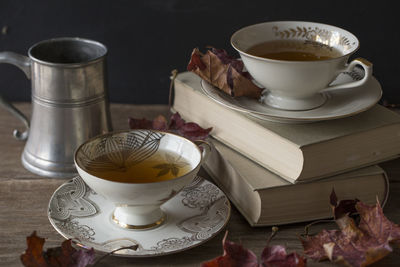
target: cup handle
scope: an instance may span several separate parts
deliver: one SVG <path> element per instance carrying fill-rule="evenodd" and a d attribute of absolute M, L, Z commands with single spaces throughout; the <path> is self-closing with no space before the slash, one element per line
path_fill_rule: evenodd
<path fill-rule="evenodd" d="M 207 141 L 199 140 L 195 140 L 194 143 L 198 146 L 204 149 L 202 151 L 202 156 L 200 164 L 204 163 L 207 159 L 211 153 L 211 145 Z"/>
<path fill-rule="evenodd" d="M 16 53 L 10 52 L 0 52 L 0 63 L 6 63 L 14 65 L 21 69 L 29 80 L 31 77 L 31 62 L 29 58 L 25 56 Z M 22 121 L 26 129 L 23 133 L 16 129 L 13 132 L 14 137 L 19 140 L 25 140 L 28 138 L 29 130 L 29 121 L 23 113 L 14 106 L 7 100 L 2 96 L 0 94 L 0 106 L 7 110 L 15 116 Z"/>
<path fill-rule="evenodd" d="M 322 91 L 325 92 L 323 91 L 328 91 L 340 89 L 351 88 L 360 86 L 368 82 L 372 75 L 372 68 L 373 64 L 367 60 L 363 58 L 356 58 L 347 65 L 345 69 L 340 72 L 351 72 L 357 66 L 361 66 L 364 70 L 364 77 L 360 80 L 337 85 L 329 86 Z"/>

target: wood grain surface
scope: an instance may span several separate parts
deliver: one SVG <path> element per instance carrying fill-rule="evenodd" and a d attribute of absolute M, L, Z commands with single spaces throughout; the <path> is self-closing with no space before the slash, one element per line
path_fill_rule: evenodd
<path fill-rule="evenodd" d="M 26 247 L 26 237 L 36 230 L 39 235 L 46 238 L 46 248 L 60 245 L 63 239 L 53 228 L 47 219 L 47 208 L 50 197 L 56 188 L 66 181 L 65 179 L 56 179 L 44 178 L 33 174 L 24 169 L 21 163 L 20 158 L 25 143 L 15 140 L 12 135 L 12 130 L 16 128 L 23 128 L 20 122 L 4 110 L 0 110 L 0 258 L 0 266 L 21 266 L 20 256 Z M 221 242 L 224 235 L 224 230 L 211 240 L 200 246 L 178 254 L 149 258 L 133 258 L 109 257 L 102 261 L 98 266 L 200 266 L 201 262 L 208 260 L 222 254 Z M 246 247 L 254 251 L 255 255 L 260 255 L 270 233 L 270 227 L 251 228 L 237 210 L 233 207 L 231 218 L 227 226 L 230 240 L 241 243 Z M 150 105 L 140 106 L 121 104 L 112 104 L 111 109 L 113 124 L 115 130 L 128 128 L 127 117 L 148 118 L 153 118 L 160 114 L 168 115 L 168 107 L 163 105 Z M 394 160 L 381 164 L 390 178 L 390 193 L 388 202 L 384 209 L 386 216 L 396 223 L 400 223 L 400 160 Z M 272 243 L 286 245 L 289 251 L 302 252 L 302 247 L 297 236 L 302 233 L 306 223 L 279 226 L 279 231 Z M 396 251 L 374 266 L 398 266 L 400 261 L 400 254 Z M 313 227 L 311 232 L 317 232 L 324 228 L 329 229 L 335 228 L 333 222 Z M 30 103 L 18 103 L 17 105 L 25 114 L 30 115 Z M 333 266 L 328 262 L 318 263 L 308 260 L 308 266 Z M 200 175 L 208 179 L 210 178 L 202 169 Z"/>

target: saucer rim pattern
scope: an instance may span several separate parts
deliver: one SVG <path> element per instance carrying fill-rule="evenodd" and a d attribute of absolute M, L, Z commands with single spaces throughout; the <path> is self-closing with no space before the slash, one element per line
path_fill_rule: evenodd
<path fill-rule="evenodd" d="M 122 238 L 109 239 L 104 242 L 95 242 L 93 237 L 96 235 L 95 229 L 97 225 L 91 225 L 79 224 L 79 218 L 83 219 L 96 216 L 106 211 L 101 210 L 101 205 L 90 198 L 90 196 L 96 196 L 104 201 L 106 201 L 102 196 L 98 195 L 84 183 L 81 177 L 79 175 L 64 183 L 55 190 L 51 197 L 49 202 L 47 215 L 51 224 L 58 233 L 66 239 L 72 239 L 73 243 L 85 249 L 93 248 L 97 252 L 101 254 L 108 253 L 118 248 L 112 246 L 114 241 L 118 246 L 118 242 L 123 243 L 128 241 L 129 245 L 119 245 L 126 248 L 130 245 L 139 245 L 139 250 L 121 250 L 113 254 L 113 256 L 130 257 L 153 257 L 167 255 L 181 252 L 201 245 L 213 238 L 225 228 L 231 217 L 231 205 L 229 199 L 220 188 L 213 183 L 199 176 L 198 176 L 176 196 L 174 198 L 178 197 L 181 207 L 174 207 L 191 209 L 195 213 L 190 215 L 182 214 L 172 227 L 185 236 L 179 237 L 173 235 L 177 232 L 169 233 L 170 237 L 154 241 L 154 246 L 145 249 L 141 245 L 141 241 L 134 239 L 134 233 L 148 231 L 155 236 L 158 234 L 153 231 L 161 231 L 158 227 L 148 230 L 126 230 L 126 235 Z M 220 218 L 215 225 L 207 225 L 211 230 L 205 232 L 199 231 L 193 231 L 189 228 L 184 228 L 181 224 L 191 220 L 199 220 L 203 217 L 208 218 L 208 213 L 212 208 L 217 209 Z M 86 201 L 93 206 L 96 210 L 94 214 L 92 209 L 85 210 L 81 212 L 70 212 L 67 217 L 62 209 L 62 205 L 57 206 L 57 202 L 60 197 L 69 200 L 74 201 L 73 207 L 79 211 L 87 205 Z M 119 226 L 109 225 L 113 223 L 109 220 L 103 228 L 114 228 Z M 199 190 L 201 196 L 206 196 L 208 200 L 195 198 Z M 168 219 L 160 228 L 164 225 L 173 225 L 173 222 L 169 222 Z M 74 198 L 74 192 L 79 192 L 79 196 Z M 167 247 L 170 241 L 172 247 Z M 59 212 L 63 216 L 58 216 Z"/>
<path fill-rule="evenodd" d="M 383 92 L 380 84 L 373 75 L 368 83 L 374 83 L 361 86 L 361 88 L 368 86 L 372 87 L 371 92 L 376 90 L 377 97 L 362 108 L 356 109 L 351 112 L 345 113 L 340 115 L 328 114 L 321 115 L 319 116 L 307 117 L 307 115 L 295 117 L 295 116 L 278 115 L 273 112 L 265 112 L 248 109 L 248 108 L 238 105 L 231 101 L 224 99 L 230 97 L 220 90 L 203 79 L 201 79 L 200 84 L 202 90 L 205 95 L 217 103 L 230 109 L 238 111 L 251 117 L 256 118 L 261 120 L 284 123 L 309 123 L 321 121 L 338 119 L 356 115 L 365 111 L 371 108 L 378 103 L 382 96 Z M 341 73 L 344 75 L 355 81 L 360 79 L 363 75 L 360 68 L 356 68 L 351 72 Z M 326 92 L 328 99 L 324 104 L 309 111 L 317 111 L 323 107 L 333 98 L 331 92 L 327 91 Z M 271 109 L 280 112 L 287 112 L 295 114 L 300 114 L 305 111 L 286 111 L 270 107 Z M 349 88 L 341 90 L 348 90 L 346 91 L 354 90 L 354 88 Z M 220 96 L 221 94 L 226 97 Z"/>

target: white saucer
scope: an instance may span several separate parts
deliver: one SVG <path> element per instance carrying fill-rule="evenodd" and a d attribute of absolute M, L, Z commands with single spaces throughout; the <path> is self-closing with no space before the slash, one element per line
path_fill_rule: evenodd
<path fill-rule="evenodd" d="M 217 186 L 197 176 L 192 183 L 185 188 L 176 196 L 164 204 L 161 208 L 167 216 L 166 221 L 159 227 L 148 230 L 128 230 L 121 228 L 111 221 L 111 216 L 113 209 L 113 205 L 89 188 L 78 175 L 59 187 L 52 196 L 49 203 L 48 218 L 55 229 L 66 239 L 71 239 L 80 246 L 87 248 L 93 247 L 97 252 L 108 253 L 122 247 L 138 245 L 138 250 L 124 249 L 118 251 L 113 255 L 137 257 L 144 257 L 159 256 L 179 252 L 200 245 L 213 237 L 223 229 L 229 220 L 231 208 L 228 198 Z"/>
<path fill-rule="evenodd" d="M 327 98 L 326 102 L 322 105 L 312 110 L 298 111 L 292 111 L 277 109 L 269 106 L 255 99 L 244 97 L 240 97 L 234 98 L 220 90 L 203 80 L 201 82 L 202 88 L 206 95 L 218 103 L 223 105 L 231 109 L 239 111 L 260 119 L 264 120 L 288 123 L 302 123 L 336 119 L 355 115 L 367 110 L 375 105 L 380 99 L 382 95 L 382 90 L 378 81 L 373 76 L 368 83 L 362 86 L 346 89 L 327 91 L 325 94 Z M 362 78 L 363 74 L 361 69 L 355 69 L 352 73 L 341 73 L 332 84 L 338 84 Z"/>

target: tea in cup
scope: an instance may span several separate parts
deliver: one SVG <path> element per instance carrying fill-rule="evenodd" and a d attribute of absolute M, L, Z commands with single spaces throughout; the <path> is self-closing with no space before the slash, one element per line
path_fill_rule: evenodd
<path fill-rule="evenodd" d="M 275 108 L 287 110 L 308 110 L 323 105 L 327 98 L 327 91 L 358 87 L 368 82 L 372 75 L 372 64 L 363 58 L 355 59 L 348 64 L 348 58 L 359 48 L 359 41 L 353 34 L 343 29 L 333 26 L 319 23 L 296 21 L 277 21 L 257 24 L 243 28 L 234 33 L 231 38 L 231 45 L 238 51 L 245 66 L 256 82 L 268 90 L 268 94 L 263 99 L 264 103 Z M 337 85 L 330 85 L 340 73 L 352 71 L 357 66 L 363 67 L 365 74 L 361 80 Z"/>
<path fill-rule="evenodd" d="M 149 130 L 131 130 L 101 135 L 87 141 L 76 150 L 75 157 L 75 162 L 78 172 L 87 185 L 99 194 L 103 196 L 116 206 L 110 218 L 119 226 L 129 229 L 148 229 L 162 224 L 167 219 L 160 206 L 178 193 L 195 178 L 202 163 L 210 152 L 210 146 L 204 141 L 193 142 L 183 137 L 171 133 Z M 202 152 L 198 146 L 204 147 Z"/>

